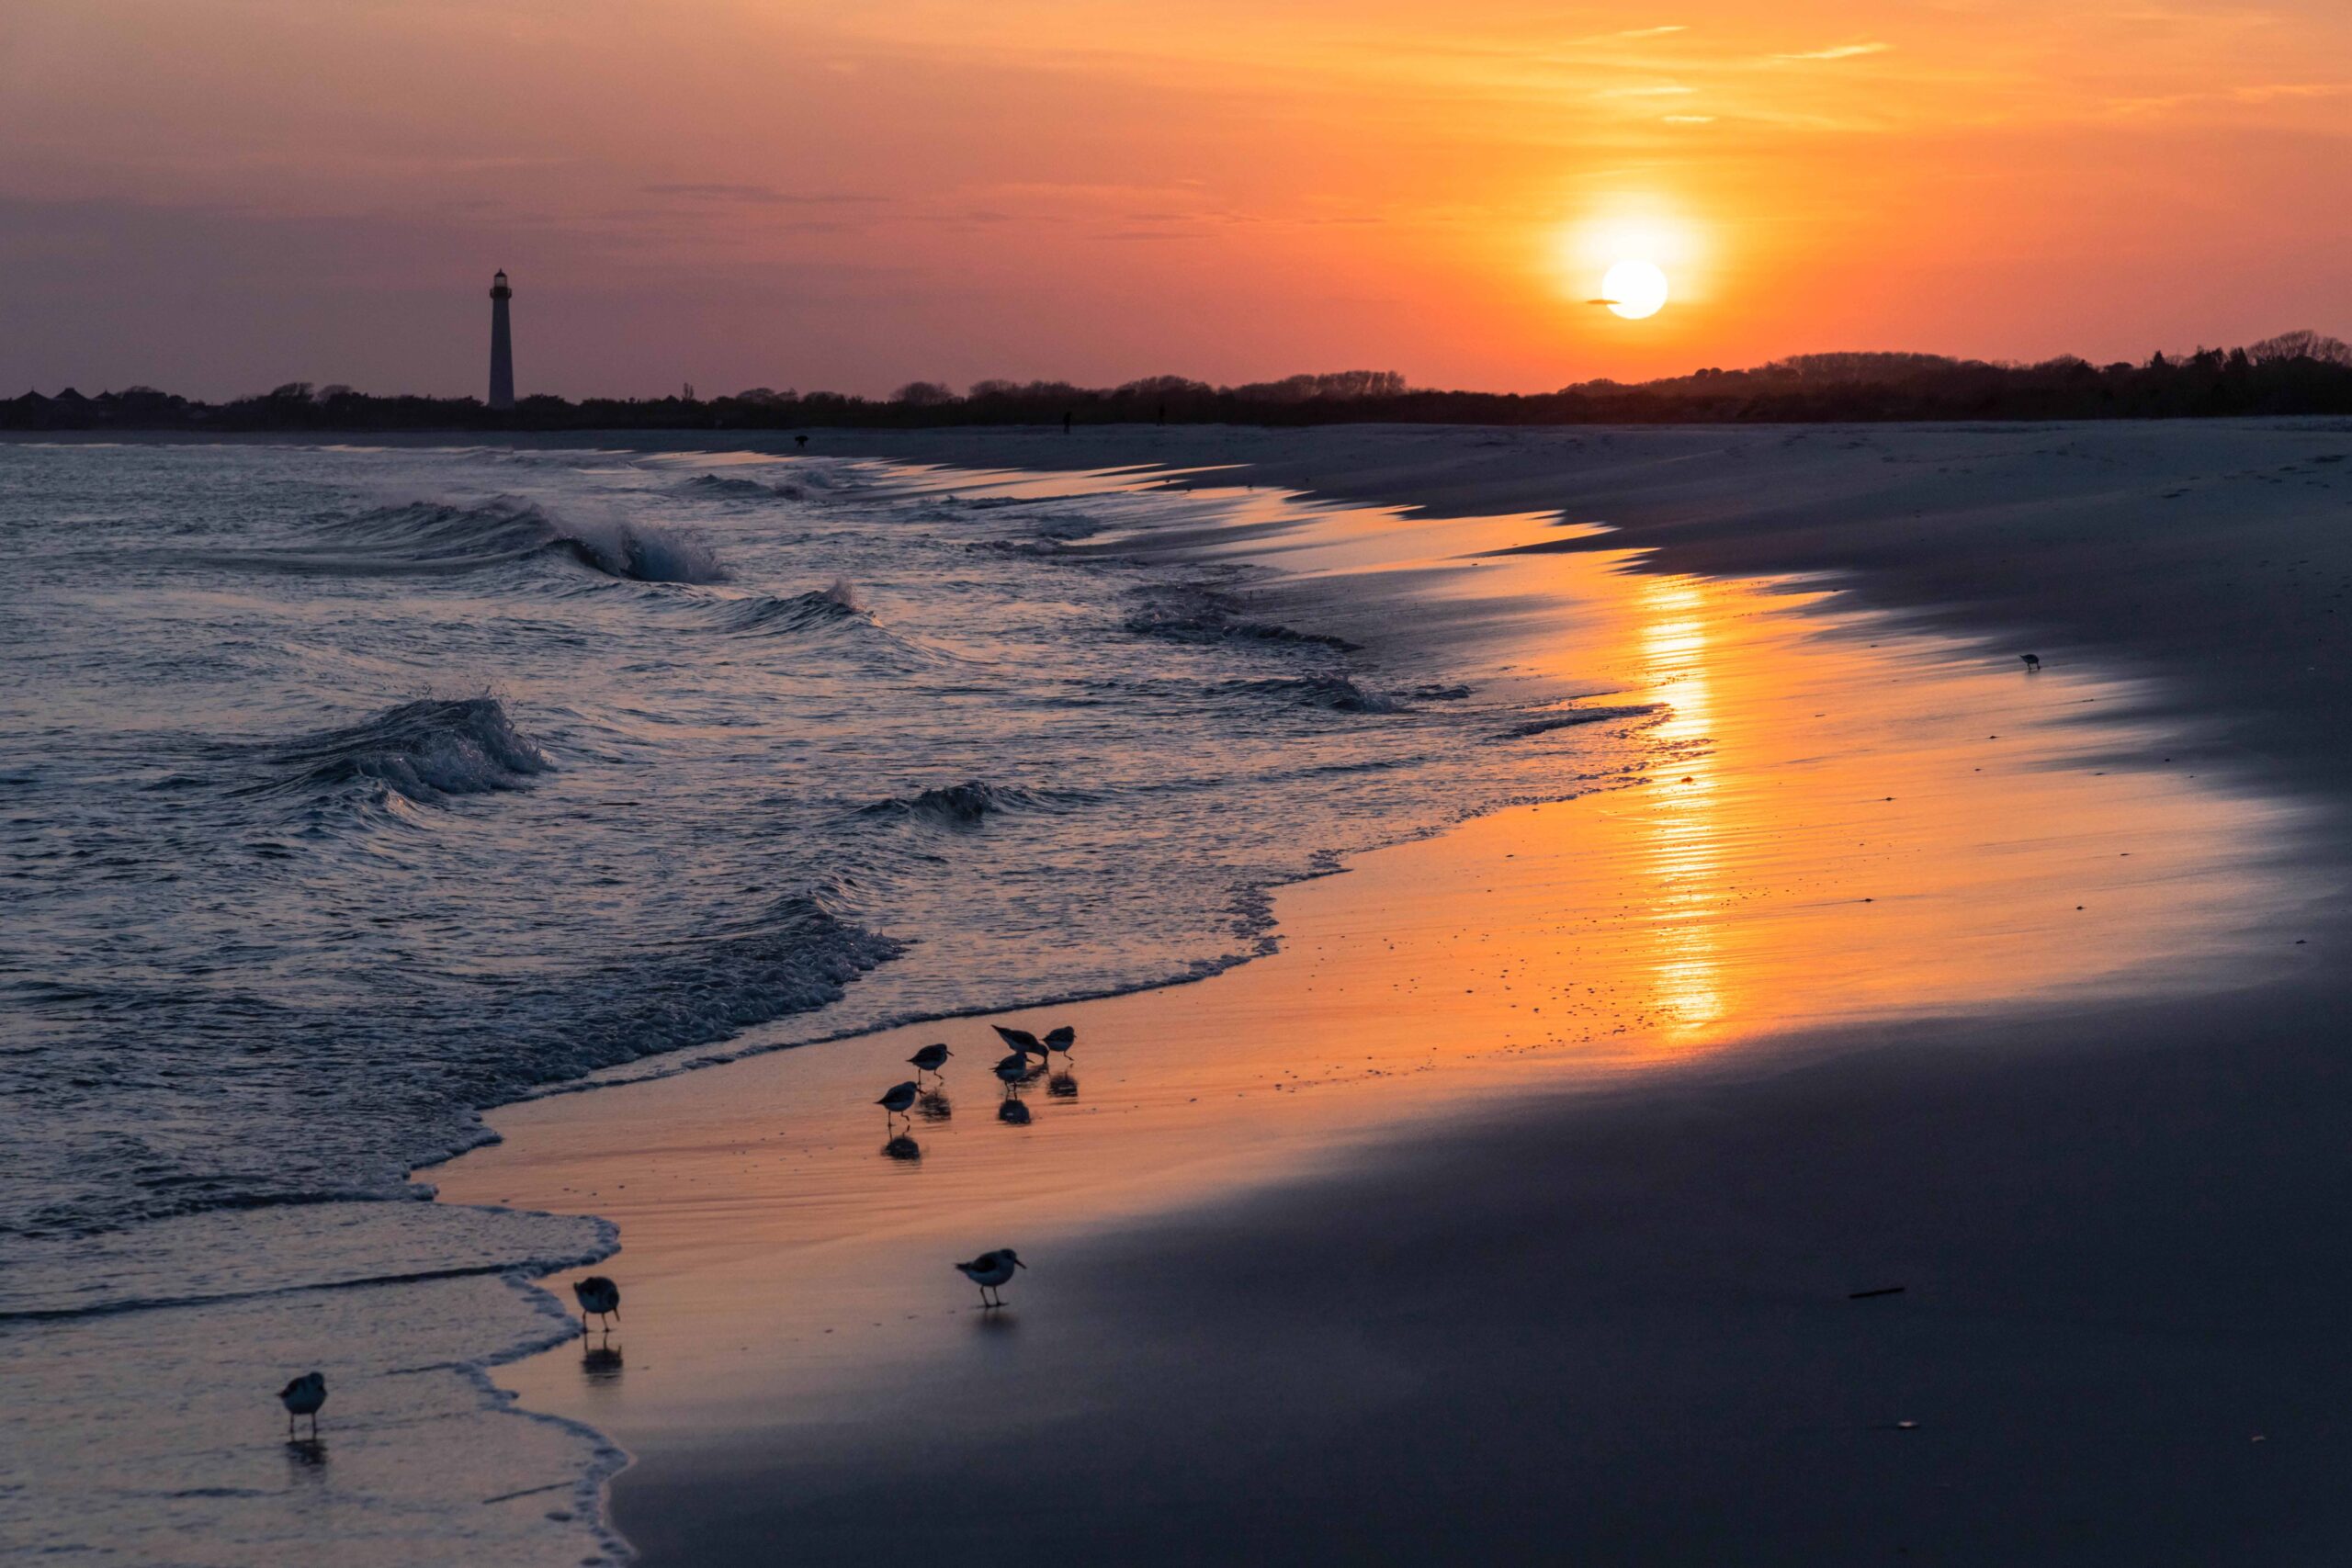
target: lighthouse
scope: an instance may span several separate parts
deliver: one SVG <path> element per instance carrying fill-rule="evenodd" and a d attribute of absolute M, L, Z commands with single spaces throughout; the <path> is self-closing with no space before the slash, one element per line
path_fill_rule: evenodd
<path fill-rule="evenodd" d="M 514 397 L 509 303 L 512 293 L 505 272 L 496 272 L 490 296 L 492 301 L 491 360 L 488 408 L 494 411 L 509 411 L 514 407 Z"/>

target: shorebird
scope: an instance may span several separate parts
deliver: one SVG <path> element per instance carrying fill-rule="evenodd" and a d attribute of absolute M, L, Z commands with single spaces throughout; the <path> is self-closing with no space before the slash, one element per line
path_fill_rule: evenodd
<path fill-rule="evenodd" d="M 920 1092 L 919 1085 L 911 1079 L 894 1086 L 875 1102 L 886 1109 L 886 1126 L 888 1119 L 906 1113 L 915 1102 Z"/>
<path fill-rule="evenodd" d="M 985 1308 L 1001 1307 L 1001 1289 L 1012 1276 L 1015 1269 L 1026 1268 L 1012 1248 L 1000 1248 L 981 1255 L 973 1260 L 956 1264 L 955 1268 L 980 1288 Z M 998 1292 L 995 1299 L 989 1298 L 992 1289 Z"/>
<path fill-rule="evenodd" d="M 1026 1077 L 1029 1070 L 1026 1054 L 1016 1051 L 1001 1059 L 992 1071 L 1009 1089 L 1016 1089 Z"/>
<path fill-rule="evenodd" d="M 587 1277 L 575 1282 L 572 1288 L 583 1315 L 583 1336 L 587 1329 L 587 1317 L 592 1314 L 604 1320 L 616 1320 L 620 1296 L 617 1285 L 610 1278 L 599 1275 Z"/>
<path fill-rule="evenodd" d="M 1031 1032 L 1001 1026 L 991 1026 L 1003 1041 L 1016 1051 L 1025 1055 L 1035 1055 L 1042 1061 L 1049 1055 L 1046 1046 Z"/>
<path fill-rule="evenodd" d="M 1043 1039 L 1049 1051 L 1059 1051 L 1068 1055 L 1075 1041 L 1076 1032 L 1072 1026 L 1063 1025 L 1051 1030 Z"/>
<path fill-rule="evenodd" d="M 918 1067 L 919 1077 L 923 1073 L 938 1073 L 952 1053 L 947 1045 L 944 1043 L 926 1045 L 906 1060 Z"/>
<path fill-rule="evenodd" d="M 317 1436 L 317 1416 L 327 1397 L 326 1382 L 322 1372 L 312 1371 L 292 1380 L 280 1391 L 279 1397 L 288 1414 L 288 1440 L 295 1437 L 295 1421 L 298 1416 L 308 1416 L 311 1421 L 311 1434 L 313 1440 Z"/>
<path fill-rule="evenodd" d="M 2020 656 L 2022 661 L 2030 672 L 2038 671 L 2041 666 L 2041 661 L 2038 654 L 2027 653 Z"/>

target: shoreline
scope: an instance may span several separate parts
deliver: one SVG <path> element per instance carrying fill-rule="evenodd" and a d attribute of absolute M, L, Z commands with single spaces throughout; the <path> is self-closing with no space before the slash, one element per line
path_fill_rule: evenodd
<path fill-rule="evenodd" d="M 642 1122 L 649 1119 L 640 1113 L 633 1117 L 627 1106 L 616 1110 L 613 1102 L 626 1100 L 629 1094 L 665 1096 L 664 1104 L 674 1109 L 694 1100 L 712 1099 L 718 1092 L 706 1085 L 697 1086 L 695 1080 L 718 1079 L 735 1074 L 735 1082 L 740 1085 L 763 1064 L 786 1064 L 792 1058 L 848 1054 L 842 1046 L 836 1045 L 822 1053 L 784 1052 L 769 1055 L 742 1057 L 710 1073 L 676 1073 L 677 1063 L 664 1067 L 664 1076 L 614 1097 L 563 1095 L 552 1097 L 570 1103 L 566 1111 L 549 1107 L 544 1113 L 538 1109 L 546 1100 L 526 1100 L 503 1112 L 493 1111 L 488 1120 L 508 1133 L 508 1142 L 491 1150 L 462 1158 L 457 1167 L 443 1167 L 445 1197 L 458 1197 L 447 1177 L 462 1168 L 467 1173 L 459 1185 L 482 1179 L 487 1185 L 472 1189 L 477 1196 L 485 1194 L 503 1178 L 511 1181 L 519 1175 L 534 1180 L 583 1169 L 579 1147 L 562 1148 L 565 1138 L 578 1134 L 582 1125 L 593 1124 L 599 1139 L 608 1139 L 617 1134 L 626 1138 L 628 1126 L 633 1120 Z M 601 1207 L 595 1212 L 615 1215 L 623 1226 L 624 1249 L 631 1246 L 632 1234 L 639 1237 L 637 1258 L 641 1264 L 650 1258 L 656 1261 L 673 1253 L 680 1258 L 728 1253 L 731 1250 L 740 1258 L 748 1250 L 778 1245 L 774 1235 L 756 1241 L 739 1236 L 731 1242 L 707 1224 L 685 1224 L 692 1239 L 678 1240 L 673 1249 L 668 1241 L 653 1239 L 654 1226 L 683 1224 L 678 1216 L 694 1213 L 695 1204 L 707 1202 L 707 1195 L 689 1196 L 673 1180 L 668 1189 L 671 1210 L 663 1211 L 661 1199 L 629 1201 L 626 1207 Z M 641 1532 L 633 1527 L 630 1498 L 633 1487 L 648 1499 L 646 1519 L 650 1521 L 658 1517 L 668 1520 L 670 1525 L 651 1529 L 646 1540 L 668 1543 L 648 1552 L 650 1560 L 662 1561 L 662 1551 L 680 1550 L 684 1539 L 662 1531 L 678 1523 L 681 1508 L 705 1514 L 716 1506 L 724 1514 L 726 1506 L 723 1495 L 714 1495 L 707 1483 L 699 1486 L 682 1478 L 676 1467 L 639 1450 L 642 1471 L 626 1473 L 616 1492 L 619 1524 L 635 1540 Z M 1820 1033 L 1820 1001 L 1798 997 L 1791 1001 L 1786 1012 L 1776 1019 L 1770 1010 L 1743 1003 L 1737 1010 L 1752 1034 L 1771 1035 L 1776 1029 L 1781 1035 L 1792 1038 L 1809 1038 Z M 1383 1144 L 1379 1135 L 1374 1135 L 1373 1145 L 1352 1144 L 1345 1134 L 1339 1134 L 1339 1143 L 1324 1145 L 1324 1154 L 1338 1160 L 1349 1171 L 1344 1180 L 1377 1185 L 1382 1171 L 1394 1171 L 1402 1156 L 1394 1154 L 1394 1145 Z M 1174 1233 L 1181 1235 L 1196 1232 L 1204 1222 L 1200 1216 L 1205 1213 L 1229 1213 L 1238 1198 L 1217 1196 L 1214 1184 L 1198 1190 L 1170 1209 L 1164 1206 L 1160 1212 L 1169 1213 L 1171 1218 L 1151 1222 L 1149 1234 Z M 1329 1172 L 1311 1164 L 1302 1167 L 1295 1148 L 1274 1156 L 1273 1179 L 1249 1190 L 1260 1192 L 1259 1205 L 1272 1204 L 1280 1209 L 1286 1201 L 1282 1194 L 1300 1191 L 1299 1181 L 1329 1179 Z M 775 1470 L 797 1468 L 796 1473 L 805 1473 L 808 1465 L 822 1463 L 814 1455 L 800 1452 L 773 1432 L 756 1440 L 749 1436 L 757 1427 L 742 1427 L 738 1419 L 739 1443 L 748 1445 L 748 1450 L 766 1456 L 756 1462 Z M 550 1365 L 560 1358 L 545 1358 L 521 1380 L 526 1397 L 543 1404 L 551 1399 L 578 1401 L 577 1391 L 563 1388 L 564 1371 Z M 1347 884 L 1361 875 L 1365 861 L 1399 854 L 1397 850 L 1380 850 L 1358 861 L 1340 877 L 1317 883 L 1293 885 L 1276 897 L 1278 905 L 1295 906 L 1301 902 L 1315 903 L 1314 892 L 1328 889 L 1333 883 Z M 1116 1013 L 1124 1001 L 1130 1010 L 1164 1012 L 1168 1010 L 1157 1001 L 1172 994 L 1161 989 L 1134 994 L 1116 1002 L 1081 1004 L 1067 1010 L 1076 1015 L 1083 1009 L 1087 1017 L 1094 1017 L 1095 1009 Z M 696 1538 L 694 1560 L 726 1560 L 750 1551 L 751 1539 Z M 2132 733 L 2131 724 L 2102 730 L 2075 726 L 2066 730 L 2065 739 L 2078 756 L 2085 749 L 2097 750 L 2090 743 L 2096 735 L 2105 734 L 2110 743 L 2120 743 Z M 845 1213 L 869 1213 L 872 1202 L 882 1201 L 897 1221 L 896 1206 L 903 1205 L 903 1196 L 887 1196 L 881 1200 L 854 1194 L 833 1194 L 825 1201 L 847 1204 Z M 1454 840 L 1437 858 L 1453 856 L 1463 838 L 1476 836 L 1482 825 L 1497 822 L 1496 818 L 1482 818 L 1465 827 L 1454 829 L 1439 840 L 1421 840 L 1421 845 L 1441 844 Z M 1216 987 L 1220 981 L 1258 972 L 1261 981 L 1264 970 L 1283 961 L 1279 957 L 1247 964 L 1198 986 L 1185 986 L 1175 995 L 1200 991 L 1203 987 Z M 2127 1003 L 2112 996 L 2103 999 L 2077 1000 L 2060 1009 L 2062 1015 L 2069 1006 L 2079 1015 L 2085 1009 L 2129 1011 Z M 729 1454 L 735 1451 L 721 1445 L 716 1449 L 707 1446 L 693 1450 L 700 1466 L 725 1468 Z M 793 1375 L 815 1379 L 820 1392 L 827 1386 L 826 1378 L 840 1380 L 839 1369 L 830 1369 L 820 1357 L 813 1373 L 808 1365 L 800 1365 Z M 1453 1115 L 1433 1100 L 1402 1121 L 1401 1125 L 1408 1130 L 1417 1121 L 1430 1116 L 1445 1122 Z M 526 1151 L 518 1146 L 513 1127 L 526 1126 L 532 1138 L 540 1139 L 542 1145 L 537 1156 L 526 1157 Z M 761 1101 L 788 1111 L 798 1104 L 786 1091 L 771 1085 L 769 1097 Z M 1820 643 L 1834 644 L 1840 634 L 1836 629 L 1815 625 L 1807 629 L 1805 637 Z M 1066 1371 L 1082 1382 L 1090 1378 L 1100 1379 L 1105 1369 L 1098 1363 L 1089 1362 Z M 1312 1021 L 1313 1011 L 1296 1011 L 1304 998 L 1293 997 L 1290 1003 L 1294 1010 L 1286 1015 L 1291 1028 L 1302 1027 L 1302 1020 Z M 2329 838 L 2319 817 L 2302 819 L 2297 833 Z M 805 1507 L 790 1527 L 797 1531 L 814 1529 L 820 1522 Z M 860 1551 L 875 1543 L 854 1538 L 854 1534 L 842 1536 L 835 1543 L 844 1551 Z M 1086 1280 L 1083 1287 L 1093 1290 L 1106 1309 L 1114 1299 L 1099 1294 L 1110 1286 L 1098 1275 Z M 707 1180 L 718 1186 L 725 1184 L 716 1168 L 706 1168 L 692 1178 L 689 1185 L 698 1185 Z M 2094 772 L 2076 762 L 2072 773 L 2053 772 L 2050 777 L 2107 776 L 2103 771 Z M 1131 1314 L 1143 1310 L 1132 1297 L 1116 1294 L 1115 1301 L 1120 1314 Z M 743 1303 L 737 1302 L 732 1317 L 723 1311 L 713 1322 L 723 1325 L 742 1322 Z M 1118 1247 L 1114 1234 L 1111 1239 L 1071 1244 L 1088 1247 L 1091 1253 Z M 1401 1126 L 1394 1106 L 1372 1120 L 1393 1129 Z M 656 1339 L 656 1355 L 667 1361 L 679 1353 L 679 1347 Z M 2030 1031 L 2031 1025 L 2002 1021 L 1996 1013 L 1985 1028 Z M 1637 535 L 1634 537 L 1609 537 L 1600 542 L 1603 548 L 1641 543 Z M 2153 931 L 2161 926 L 2164 918 L 2153 906 L 2143 913 L 2149 921 L 2145 929 Z M 1195 1145 L 1202 1145 L 1204 1137 L 1197 1128 L 1182 1133 L 1176 1142 L 1191 1139 Z M 945 1026 L 924 1025 L 894 1033 L 945 1032 Z M 798 1066 L 768 1068 L 770 1077 L 780 1072 L 788 1078 L 809 1064 L 804 1063 Z M 2283 984 L 2291 991 L 2291 982 L 2275 982 L 2260 990 L 2266 997 L 2282 994 L 2278 987 Z M 1376 1158 L 1363 1157 L 1363 1149 L 1374 1146 L 1386 1147 L 1390 1152 Z M 652 1175 L 640 1157 L 634 1181 L 643 1182 Z M 1340 891 L 1330 902 L 1342 905 L 1351 901 L 1347 895 L 1355 890 L 1353 886 Z M 847 1245 L 845 1235 L 827 1244 L 835 1255 Z M 1291 940 L 1301 940 L 1296 931 L 1286 920 L 1281 929 Z M 2077 818 L 2068 817 L 2069 827 L 2062 831 L 2085 832 Z M 942 1344 L 934 1339 L 924 1342 L 930 1353 L 944 1353 Z M 1159 1560 L 1183 1561 L 1182 1551 L 1164 1551 Z M 2191 868 L 2187 874 L 2210 878 L 2215 873 L 2209 867 L 2200 871 Z M 841 1485 L 854 1489 L 867 1483 L 854 1478 L 841 1480 Z M 658 1118 L 660 1124 L 673 1128 L 680 1124 L 676 1116 Z M 1866 1030 L 1894 1028 L 1882 1020 L 1879 1023 L 1852 1026 Z M 1205 1146 L 1221 1147 L 1229 1140 L 1208 1136 Z M 642 1352 L 632 1352 L 630 1371 L 636 1373 Z M 854 1291 L 841 1300 L 870 1303 L 870 1298 L 861 1298 Z M 1228 1149 L 1218 1158 L 1239 1159 L 1246 1156 Z M 1583 1112 L 1563 1109 L 1549 1113 L 1557 1116 L 1574 1116 Z M 530 1170 L 533 1157 L 546 1160 L 544 1169 Z M 1081 1029 L 1081 1060 L 1085 1054 L 1083 1043 L 1093 1031 Z M 1407 1067 L 1401 1056 L 1390 1065 L 1402 1073 Z M 1541 553 L 1532 560 L 1516 564 L 1544 564 L 1544 555 Z M 1901 1027 L 1915 1033 L 1928 1025 L 1909 1024 Z M 783 1375 L 769 1370 L 762 1374 L 771 1382 Z M 888 1461 L 878 1460 L 877 1473 L 888 1471 Z M 1860 1054 L 1874 1060 L 1884 1057 L 1884 1052 Z M 1321 1095 L 1319 1099 L 1336 1100 L 1348 1098 L 1342 1095 Z M 827 1277 L 832 1279 L 838 1265 L 826 1265 Z M 1309 1094 L 1293 1097 L 1302 1102 L 1319 1098 Z M 1602 1096 L 1607 1103 L 1620 1103 L 1623 1097 Z M 820 1080 L 830 1076 L 826 1071 L 811 1067 Z M 1555 809 L 1574 813 L 1577 802 Z M 1566 552 L 1550 556 L 1551 562 L 1561 562 Z M 1097 1166 L 1109 1156 L 1099 1150 L 1095 1157 Z M 967 1366 L 955 1375 L 977 1375 Z M 984 1461 L 978 1462 L 977 1475 L 989 1468 Z M 739 1463 L 731 1472 L 749 1478 Z M 574 1371 L 568 1373 L 568 1381 L 576 1384 L 579 1375 Z M 1682 1091 L 1663 1089 L 1656 1092 L 1665 1096 Z M 631 1261 L 630 1254 L 625 1250 L 622 1256 L 624 1267 Z M 568 1134 L 558 1123 L 571 1122 L 572 1130 Z M 1109 1429 L 1114 1438 L 1120 1429 L 1114 1420 Z M 1223 1081 L 1228 1089 L 1237 1080 L 1228 1075 Z M 1039 1116 L 1039 1131 L 1047 1125 L 1046 1116 Z M 661 1408 L 662 1401 L 647 1401 L 649 1407 Z M 653 1187 L 662 1188 L 663 1182 L 657 1176 L 652 1179 Z M 1172 1216 L 1188 1213 L 1193 1218 L 1180 1221 Z M 928 1178 L 933 1173 L 927 1163 L 921 1174 Z M 2121 929 L 2127 932 L 2140 928 L 2128 923 Z M 828 1290 L 843 1291 L 847 1286 L 827 1285 Z M 1241 980 L 1236 986 L 1245 989 L 1252 983 Z M 1052 1107 L 1047 1114 L 1057 1114 L 1064 1107 Z M 951 1535 L 940 1538 L 942 1546 L 955 1538 Z M 1101 1529 L 1114 1529 L 1113 1525 L 1097 1520 Z M 667 1431 L 657 1418 L 653 1428 Z M 536 1201 L 544 1201 L 548 1194 L 539 1191 Z M 674 1434 L 665 1435 L 664 1443 L 673 1441 Z M 641 1379 L 631 1379 L 632 1393 Z M 2321 895 L 2324 898 L 2333 897 L 2333 888 Z M 729 1325 L 724 1331 L 731 1335 L 739 1330 Z M 703 1555 L 713 1551 L 720 1553 L 716 1559 Z M 761 1184 L 750 1181 L 751 1190 L 758 1190 Z M 2143 730 L 2148 721 L 2143 716 L 2139 722 Z M 1746 697 L 1745 690 L 1729 695 Z M 604 1105 L 590 1107 L 594 1101 L 607 1101 Z M 1191 1163 L 1199 1164 L 1196 1149 Z M 1245 544 L 1241 548 L 1246 555 L 1251 547 Z M 908 1547 L 909 1556 L 921 1554 Z M 1338 1119 L 1341 1124 L 1348 1120 L 1343 1114 Z M 1024 1280 L 1024 1285 L 1034 1285 L 1034 1280 Z M 683 1404 L 690 1407 L 694 1401 L 687 1399 Z M 2143 707 L 2154 707 L 2162 705 L 2143 704 Z M 1951 1007 L 1962 1006 L 1956 998 Z M 1258 1004 L 1262 1007 L 1266 999 L 1261 996 Z M 837 1520 L 840 1529 L 851 1528 Z M 2063 768 L 2063 764 L 2052 763 L 2053 769 Z M 806 1089 L 808 1085 L 797 1085 L 794 1089 Z M 1719 588 L 1724 584 L 1718 580 L 1713 585 Z M 2321 818 L 2334 814 L 2322 811 Z M 775 1518 L 770 1518 L 768 1528 L 775 1526 Z M 956 1144 L 962 1143 L 960 1127 Z M 926 1163 L 934 1157 L 926 1153 Z M 552 1185 L 563 1187 L 560 1179 Z M 1774 961 L 1785 964 L 1785 958 Z M 670 1086 L 684 1086 L 673 1090 Z M 1294 1208 L 1300 1201 L 1291 1201 Z M 1180 1160 L 1179 1169 L 1186 1168 Z M 813 1513 L 822 1514 L 820 1506 Z M 1916 1000 L 1910 1004 L 1916 1011 Z M 1500 1025 L 1484 1025 L 1492 1029 Z"/>

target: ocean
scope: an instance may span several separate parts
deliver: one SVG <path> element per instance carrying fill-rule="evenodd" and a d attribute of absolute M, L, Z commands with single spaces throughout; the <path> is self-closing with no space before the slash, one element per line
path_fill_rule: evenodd
<path fill-rule="evenodd" d="M 489 1371 L 567 1332 L 528 1275 L 603 1257 L 616 1237 L 596 1221 L 420 1203 L 410 1171 L 480 1141 L 482 1108 L 627 1068 L 820 1042 L 883 1025 L 1196 979 L 1269 949 L 1268 889 L 1510 802 L 1565 797 L 1641 766 L 1641 726 L 1563 722 L 1555 698 L 1450 666 L 1445 637 L 1332 634 L 1261 568 L 1195 545 L 1278 528 L 1291 497 L 1161 488 L 1146 473 L 978 474 L 752 453 L 225 445 L 0 446 L 0 535 L 17 576 L 0 627 L 0 1088 L 12 1141 L 0 1178 L 0 1349 L 21 1416 L 0 1499 L 0 1547 L 192 1562 L 291 1561 L 331 1527 L 338 1561 L 582 1562 L 619 1550 L 595 1521 L 594 1485 L 617 1458 L 591 1430 L 510 1411 Z M 281 1444 L 275 1388 L 329 1355 L 414 1404 L 339 1441 L 407 1450 L 400 1485 L 351 1494 Z M 104 1452 L 109 1506 L 90 1507 L 86 1476 Z"/>

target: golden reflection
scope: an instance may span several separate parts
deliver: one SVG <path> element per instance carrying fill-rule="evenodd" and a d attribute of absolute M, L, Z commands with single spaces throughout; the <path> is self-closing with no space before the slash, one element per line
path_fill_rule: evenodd
<path fill-rule="evenodd" d="M 1649 667 L 1648 699 L 1664 709 L 1651 734 L 1667 748 L 1667 773 L 1650 808 L 1644 869 L 1655 884 L 1651 919 L 1655 1008 L 1661 1026 L 1677 1036 L 1700 1032 L 1724 1016 L 1715 925 L 1721 897 L 1715 780 L 1710 750 L 1713 705 L 1703 592 L 1687 579 L 1642 579 L 1638 592 L 1641 654 Z"/>

